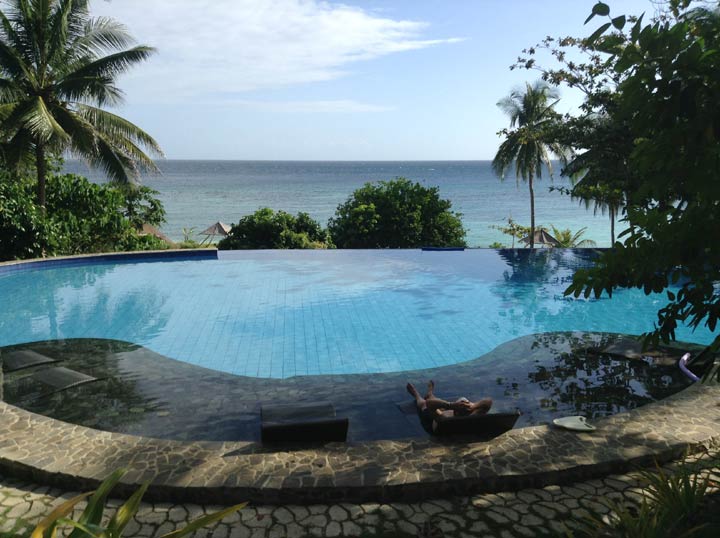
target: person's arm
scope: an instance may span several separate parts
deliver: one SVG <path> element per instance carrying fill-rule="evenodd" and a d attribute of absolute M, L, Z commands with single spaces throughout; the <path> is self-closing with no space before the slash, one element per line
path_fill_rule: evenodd
<path fill-rule="evenodd" d="M 436 411 L 441 410 L 451 409 L 451 403 L 441 399 L 437 398 L 431 398 L 426 400 L 426 406 L 429 411 L 434 413 Z"/>
<path fill-rule="evenodd" d="M 432 412 L 439 410 L 467 411 L 469 411 L 470 403 L 468 402 L 450 402 L 436 398 L 432 398 L 425 401 L 428 410 Z"/>

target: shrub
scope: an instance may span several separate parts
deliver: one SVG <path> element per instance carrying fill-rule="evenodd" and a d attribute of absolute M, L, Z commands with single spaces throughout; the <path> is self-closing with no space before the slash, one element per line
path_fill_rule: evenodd
<path fill-rule="evenodd" d="M 222 250 L 237 249 L 304 249 L 333 247 L 327 232 L 314 220 L 306 213 L 301 212 L 294 216 L 283 211 L 275 211 L 269 208 L 263 208 L 250 215 L 242 217 L 237 224 L 233 225 L 229 235 L 218 243 L 218 248 Z"/>
<path fill-rule="evenodd" d="M 160 202 L 153 198 L 151 191 L 142 191 L 137 200 L 128 200 L 127 188 L 121 189 L 112 184 L 100 185 L 92 183 L 84 177 L 69 174 L 49 177 L 47 184 L 47 204 L 44 212 L 35 202 L 34 187 L 31 181 L 12 179 L 7 175 L 0 176 L 0 259 L 18 259 L 43 256 L 80 254 L 93 252 L 162 249 L 168 246 L 157 237 L 140 235 L 137 230 L 138 215 L 142 212 L 136 209 L 133 217 L 127 217 L 129 204 L 142 204 L 149 207 L 155 223 L 164 213 Z"/>
<path fill-rule="evenodd" d="M 44 251 L 49 250 L 48 240 L 53 236 L 51 224 L 34 202 L 34 194 L 23 184 L 11 181 L 7 176 L 3 175 L 0 179 L 0 260 L 40 257 Z"/>
<path fill-rule="evenodd" d="M 411 248 L 425 246 L 466 246 L 464 229 L 459 214 L 451 211 L 451 201 L 440 199 L 438 187 L 427 187 L 404 178 L 397 178 L 393 180 L 366 184 L 351 195 L 348 200 L 337 208 L 335 215 L 329 222 L 329 232 L 337 248 Z"/>

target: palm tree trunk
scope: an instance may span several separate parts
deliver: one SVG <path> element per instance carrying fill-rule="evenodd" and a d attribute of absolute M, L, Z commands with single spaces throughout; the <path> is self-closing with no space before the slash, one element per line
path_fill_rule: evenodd
<path fill-rule="evenodd" d="M 534 194 L 533 179 L 533 175 L 532 170 L 529 175 L 529 179 L 530 203 L 531 216 L 530 235 L 530 248 L 534 250 L 534 243 L 535 221 L 535 209 Z"/>
<path fill-rule="evenodd" d="M 610 207 L 610 213 L 611 235 L 611 247 L 614 246 L 615 240 L 615 214 L 616 212 L 614 207 Z"/>
<path fill-rule="evenodd" d="M 44 210 L 46 203 L 46 182 L 47 172 L 45 158 L 45 151 L 42 143 L 37 143 L 36 148 L 37 187 L 37 193 L 38 203 Z"/>

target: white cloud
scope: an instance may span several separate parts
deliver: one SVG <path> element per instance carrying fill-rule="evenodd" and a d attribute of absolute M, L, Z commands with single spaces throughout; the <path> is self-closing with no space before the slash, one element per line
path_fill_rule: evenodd
<path fill-rule="evenodd" d="M 135 99 L 156 101 L 212 94 L 226 96 L 248 91 L 273 89 L 314 82 L 331 80 L 346 75 L 351 64 L 391 54 L 454 42 L 459 39 L 423 39 L 428 24 L 423 22 L 391 19 L 356 7 L 316 0 L 116 0 L 112 2 L 93 2 L 93 14 L 110 16 L 125 24 L 140 41 L 157 47 L 160 53 L 126 78 L 123 84 Z"/>

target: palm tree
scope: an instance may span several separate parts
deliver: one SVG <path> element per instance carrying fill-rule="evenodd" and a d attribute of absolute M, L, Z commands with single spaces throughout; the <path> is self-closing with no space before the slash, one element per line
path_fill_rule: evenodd
<path fill-rule="evenodd" d="M 526 82 L 525 91 L 515 90 L 507 97 L 498 102 L 498 106 L 510 117 L 510 130 L 505 129 L 500 133 L 506 136 L 492 162 L 493 170 L 502 180 L 514 162 L 516 178 L 526 180 L 529 186 L 531 219 L 530 232 L 530 248 L 534 248 L 535 214 L 534 191 L 533 181 L 535 177 L 541 178 L 543 166 L 547 167 L 552 177 L 551 152 L 564 159 L 567 153 L 567 149 L 552 139 L 548 131 L 558 119 L 560 115 L 553 109 L 559 100 L 557 92 L 541 80 L 532 85 Z"/>
<path fill-rule="evenodd" d="M 159 155 L 161 151 L 155 140 L 134 124 L 101 108 L 120 104 L 123 92 L 116 86 L 116 78 L 135 64 L 147 59 L 154 49 L 146 46 L 131 46 L 132 39 L 123 26 L 109 18 L 90 18 L 88 0 L 6 0 L 4 9 L 0 10 L 0 127 L 5 143 L 4 159 L 9 166 L 16 169 L 25 161 L 33 159 L 37 173 L 37 198 L 40 205 L 45 206 L 46 158 L 52 155 L 59 156 L 66 152 L 86 160 L 93 166 L 103 168 L 111 180 L 126 183 L 137 177 L 140 168 L 155 170 L 154 162 L 142 151 L 143 147 Z"/>
<path fill-rule="evenodd" d="M 558 241 L 560 248 L 575 248 L 592 247 L 596 246 L 596 242 L 589 239 L 581 239 L 588 227 L 584 227 L 574 233 L 569 229 L 562 230 L 558 229 L 554 226 L 552 226 L 553 234 L 554 238 Z"/>

